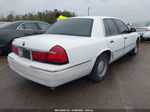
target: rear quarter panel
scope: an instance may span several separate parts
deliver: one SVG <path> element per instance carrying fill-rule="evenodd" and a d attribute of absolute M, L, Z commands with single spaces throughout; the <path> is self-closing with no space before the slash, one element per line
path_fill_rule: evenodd
<path fill-rule="evenodd" d="M 92 36 L 88 38 L 87 38 L 83 41 L 78 42 L 80 43 L 75 43 L 75 44 L 74 46 L 71 42 L 70 45 L 66 46 L 67 52 L 69 59 L 70 63 L 79 63 L 91 60 L 93 63 L 91 64 L 91 68 L 93 68 L 93 66 L 98 56 L 105 51 L 110 50 L 110 49 L 107 44 L 106 38 L 104 36 L 104 31 L 102 22 L 100 18 L 99 19 L 95 19 L 93 25 L 92 32 Z M 70 46 L 72 47 L 69 47 Z"/>

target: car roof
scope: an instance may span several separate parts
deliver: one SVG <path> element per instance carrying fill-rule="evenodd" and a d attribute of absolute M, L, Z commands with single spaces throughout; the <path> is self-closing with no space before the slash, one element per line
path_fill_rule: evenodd
<path fill-rule="evenodd" d="M 111 18 L 116 19 L 120 19 L 116 17 L 103 16 L 80 16 L 78 17 L 71 17 L 74 18 L 82 18 L 95 19 L 99 19 L 99 18 L 103 19 L 107 19 Z"/>
<path fill-rule="evenodd" d="M 22 20 L 20 21 L 13 21 L 13 23 L 19 23 L 32 22 L 40 22 L 47 23 L 42 21 L 38 21 L 26 20 Z M 47 24 L 49 24 L 48 22 Z"/>

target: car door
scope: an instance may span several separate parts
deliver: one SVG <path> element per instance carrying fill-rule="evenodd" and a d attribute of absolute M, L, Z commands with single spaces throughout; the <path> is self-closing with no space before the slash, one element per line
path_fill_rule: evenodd
<path fill-rule="evenodd" d="M 128 26 L 123 22 L 122 21 L 117 19 L 113 19 L 113 20 L 117 26 L 118 29 L 120 33 L 120 35 L 121 33 L 124 39 L 125 45 L 125 53 L 127 53 L 132 50 L 135 46 L 135 38 L 134 33 L 130 33 L 129 30 Z"/>
<path fill-rule="evenodd" d="M 115 60 L 121 57 L 124 53 L 124 45 L 125 47 L 124 43 L 124 39 L 122 35 L 120 35 L 118 30 L 115 24 L 112 19 L 104 19 L 104 24 L 106 36 L 107 41 L 108 45 L 110 48 L 112 52 L 112 60 Z"/>

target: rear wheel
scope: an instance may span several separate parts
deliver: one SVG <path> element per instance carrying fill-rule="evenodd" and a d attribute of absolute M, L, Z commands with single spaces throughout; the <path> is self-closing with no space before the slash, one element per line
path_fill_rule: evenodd
<path fill-rule="evenodd" d="M 0 57 L 2 55 L 2 51 L 0 51 Z"/>
<path fill-rule="evenodd" d="M 12 41 L 14 40 L 11 40 L 8 46 L 7 54 L 8 52 L 8 54 L 12 52 Z"/>
<path fill-rule="evenodd" d="M 99 81 L 104 80 L 107 74 L 109 66 L 109 58 L 107 54 L 105 53 L 101 55 L 97 58 L 97 59 L 93 69 L 90 75 L 89 76 L 90 79 L 94 81 Z"/>

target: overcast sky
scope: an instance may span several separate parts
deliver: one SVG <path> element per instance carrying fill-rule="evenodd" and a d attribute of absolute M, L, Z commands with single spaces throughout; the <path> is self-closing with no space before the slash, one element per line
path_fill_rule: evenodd
<path fill-rule="evenodd" d="M 141 21 L 145 21 L 149 20 L 150 22 L 150 0 L 0 0 L 0 16 L 4 16 L 9 14 L 12 12 L 14 12 L 16 14 L 22 14 L 24 13 L 31 12 L 35 13 L 36 11 L 51 10 L 55 9 L 62 10 L 66 10 L 75 12 L 77 15 L 82 16 L 86 16 L 87 14 L 88 5 L 90 8 L 90 15 L 95 16 L 113 16 L 118 17 L 125 20 L 130 22 Z"/>

